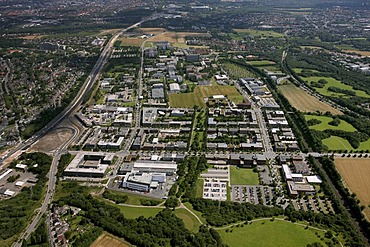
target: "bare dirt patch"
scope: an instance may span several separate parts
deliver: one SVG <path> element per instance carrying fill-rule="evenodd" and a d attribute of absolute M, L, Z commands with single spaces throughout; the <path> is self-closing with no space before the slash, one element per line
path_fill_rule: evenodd
<path fill-rule="evenodd" d="M 369 220 L 370 218 L 370 211 L 368 207 L 370 204 L 370 159 L 350 158 L 335 158 L 335 164 L 344 181 L 344 184 L 349 187 L 350 190 L 354 193 L 356 193 L 357 197 L 366 208 L 364 212 Z"/>
<path fill-rule="evenodd" d="M 128 243 L 114 236 L 107 233 L 103 233 L 102 235 L 98 237 L 91 246 L 92 247 L 129 247 L 132 246 Z"/>
<path fill-rule="evenodd" d="M 60 128 L 62 129 L 57 129 L 48 134 L 41 139 L 31 147 L 30 151 L 49 152 L 50 152 L 56 149 L 61 146 L 64 142 L 68 141 L 72 136 L 74 132 L 70 129 L 66 128 Z"/>

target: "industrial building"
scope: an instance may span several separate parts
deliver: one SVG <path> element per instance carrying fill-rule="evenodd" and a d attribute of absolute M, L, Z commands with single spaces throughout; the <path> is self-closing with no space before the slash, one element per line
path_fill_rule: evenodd
<path fill-rule="evenodd" d="M 64 176 L 79 177 L 89 177 L 100 178 L 104 177 L 109 166 L 113 160 L 115 154 L 107 154 L 100 152 L 82 152 L 78 153 L 64 171 Z"/>

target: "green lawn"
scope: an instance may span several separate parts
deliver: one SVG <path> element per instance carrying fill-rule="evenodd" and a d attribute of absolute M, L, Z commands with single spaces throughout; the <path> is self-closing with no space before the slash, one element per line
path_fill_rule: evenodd
<path fill-rule="evenodd" d="M 322 143 L 327 146 L 330 150 L 351 150 L 353 149 L 349 142 L 345 139 L 337 136 L 332 136 L 328 138 L 322 140 Z"/>
<path fill-rule="evenodd" d="M 358 149 L 354 149 L 346 139 L 336 136 L 332 136 L 328 138 L 322 140 L 322 143 L 327 146 L 330 150 L 349 150 L 347 151 L 354 150 L 370 150 L 370 138 L 366 141 L 365 142 L 361 142 L 359 147 Z"/>
<path fill-rule="evenodd" d="M 242 168 L 238 168 L 235 166 L 230 166 L 230 174 L 231 184 L 234 185 L 258 185 L 259 183 L 258 173 L 253 172 L 253 170 L 251 169 Z"/>
<path fill-rule="evenodd" d="M 322 123 L 311 126 L 308 127 L 311 129 L 317 130 L 319 131 L 323 131 L 327 129 L 340 130 L 351 132 L 357 131 L 356 130 L 352 125 L 347 122 L 343 120 L 341 120 L 341 122 L 338 126 L 334 126 L 329 124 L 328 123 L 333 120 L 333 118 L 325 116 L 305 115 L 306 122 L 307 121 L 312 119 L 316 119 L 322 121 L 320 122 Z"/>
<path fill-rule="evenodd" d="M 237 90 L 234 86 L 226 86 L 215 84 L 209 86 L 196 86 L 193 93 L 169 94 L 169 102 L 171 107 L 186 107 L 191 108 L 196 105 L 202 107 L 207 107 L 203 99 L 203 98 L 207 98 L 216 95 L 225 95 L 229 99 L 235 103 L 240 103 L 243 101 L 243 97 Z"/>
<path fill-rule="evenodd" d="M 262 60 L 260 61 L 248 61 L 247 63 L 252 65 L 255 66 L 266 66 L 273 65 L 276 63 L 271 61 L 266 60 Z"/>
<path fill-rule="evenodd" d="M 274 31 L 269 31 L 265 30 L 263 31 L 259 30 L 245 29 L 234 29 L 234 31 L 235 31 L 239 34 L 247 35 L 251 35 L 255 37 L 266 37 L 279 38 L 283 38 L 284 36 L 284 34 L 283 33 L 279 33 Z"/>
<path fill-rule="evenodd" d="M 205 219 L 202 217 L 202 213 L 193 209 L 192 204 L 190 202 L 187 202 L 183 203 L 184 205 L 196 215 L 197 215 L 200 220 L 201 220 L 203 224 L 206 224 L 207 223 Z"/>
<path fill-rule="evenodd" d="M 198 179 L 196 185 L 196 197 L 202 198 L 203 196 L 203 192 L 204 180 L 202 179 Z"/>
<path fill-rule="evenodd" d="M 190 212 L 183 208 L 179 208 L 175 210 L 175 215 L 183 220 L 186 227 L 188 229 L 193 232 L 198 232 L 199 228 L 201 224 L 200 223 L 195 216 L 190 213 Z"/>
<path fill-rule="evenodd" d="M 315 88 L 316 91 L 325 96 L 332 96 L 337 97 L 342 96 L 346 96 L 346 95 L 329 91 L 327 89 L 331 86 L 337 87 L 346 90 L 350 90 L 355 92 L 357 96 L 368 98 L 370 98 L 370 94 L 369 96 L 366 92 L 359 90 L 355 90 L 350 86 L 343 83 L 331 77 L 322 77 L 312 76 L 310 77 L 302 77 L 302 79 L 309 83 L 312 81 L 317 82 L 321 79 L 325 79 L 328 83 L 322 88 Z"/>
<path fill-rule="evenodd" d="M 277 246 L 292 247 L 304 247 L 308 244 L 319 242 L 324 246 L 326 246 L 314 232 L 318 232 L 319 236 L 321 237 L 325 234 L 321 231 L 317 231 L 312 229 L 304 229 L 305 227 L 291 223 L 291 222 L 276 220 L 272 222 L 268 220 L 254 222 L 243 227 L 234 227 L 232 233 L 227 233 L 226 229 L 218 230 L 219 233 L 224 242 L 231 247 L 242 247 L 246 246 L 261 247 L 273 247 Z"/>

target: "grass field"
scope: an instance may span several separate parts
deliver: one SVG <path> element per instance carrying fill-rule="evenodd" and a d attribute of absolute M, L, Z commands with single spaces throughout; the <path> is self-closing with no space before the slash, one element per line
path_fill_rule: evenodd
<path fill-rule="evenodd" d="M 284 35 L 283 33 L 279 33 L 274 31 L 263 31 L 259 30 L 245 29 L 233 29 L 238 33 L 239 33 L 247 35 L 251 35 L 255 37 L 267 37 L 280 38 L 284 37 Z"/>
<path fill-rule="evenodd" d="M 130 244 L 123 240 L 108 233 L 105 232 L 97 238 L 90 247 L 127 247 L 131 246 Z"/>
<path fill-rule="evenodd" d="M 192 204 L 189 202 L 185 202 L 184 205 L 196 215 L 197 215 L 199 219 L 200 219 L 203 224 L 206 224 L 207 223 L 205 219 L 202 217 L 202 213 L 193 209 Z"/>
<path fill-rule="evenodd" d="M 235 166 L 230 166 L 230 176 L 231 182 L 229 182 L 233 185 L 258 185 L 259 183 L 259 181 L 258 174 L 252 171 L 254 170 L 250 169 L 240 168 L 239 169 Z"/>
<path fill-rule="evenodd" d="M 323 131 L 327 129 L 340 130 L 346 131 L 349 132 L 355 132 L 356 130 L 352 125 L 347 122 L 343 120 L 339 120 L 342 122 L 337 126 L 335 126 L 328 124 L 328 123 L 333 120 L 333 118 L 325 116 L 305 115 L 306 122 L 307 121 L 312 119 L 316 119 L 322 121 L 320 122 L 322 123 L 311 126 L 308 127 L 311 129 L 317 130 L 319 131 Z"/>
<path fill-rule="evenodd" d="M 264 66 L 275 65 L 275 62 L 266 60 L 263 60 L 259 61 L 248 61 L 247 63 L 254 66 Z"/>
<path fill-rule="evenodd" d="M 175 215 L 183 220 L 186 227 L 188 229 L 193 232 L 198 232 L 199 228 L 201 224 L 200 223 L 196 218 L 195 216 L 190 213 L 190 212 L 183 208 L 179 208 L 175 210 Z"/>
<path fill-rule="evenodd" d="M 160 208 L 142 207 L 132 207 L 128 206 L 116 205 L 120 210 L 122 214 L 123 212 L 124 217 L 131 219 L 138 218 L 139 216 L 143 216 L 146 218 L 154 216 L 158 213 L 164 209 Z"/>
<path fill-rule="evenodd" d="M 243 227 L 234 227 L 232 232 L 227 233 L 225 229 L 218 231 L 223 241 L 231 247 L 245 247 L 249 246 L 258 247 L 273 247 L 277 246 L 292 247 L 304 247 L 308 244 L 319 242 L 324 246 L 326 246 L 324 242 L 319 239 L 325 234 L 323 232 L 311 229 L 304 229 L 305 227 L 286 221 L 276 220 L 272 222 L 268 220 L 260 221 L 254 222 Z M 318 232 L 319 237 L 314 234 Z"/>
<path fill-rule="evenodd" d="M 225 86 L 214 84 L 210 86 L 196 86 L 193 93 L 189 93 L 173 94 L 169 94 L 169 101 L 171 107 L 186 107 L 191 108 L 196 105 L 202 107 L 207 107 L 203 100 L 204 97 L 209 97 L 215 95 L 227 95 L 228 99 L 236 103 L 239 103 L 243 101 L 243 97 L 237 90 L 234 86 Z"/>
<path fill-rule="evenodd" d="M 370 94 L 369 96 L 366 92 L 359 90 L 355 90 L 350 86 L 343 83 L 331 77 L 321 77 L 313 76 L 311 77 L 302 77 L 302 79 L 309 83 L 312 81 L 317 82 L 321 79 L 325 79 L 328 83 L 322 88 L 315 88 L 316 91 L 323 95 L 328 96 L 335 96 L 333 97 L 345 96 L 344 94 L 328 91 L 328 87 L 332 86 L 340 88 L 346 90 L 350 90 L 356 93 L 356 95 L 361 97 L 370 98 Z"/>
<path fill-rule="evenodd" d="M 357 151 L 364 150 L 362 151 L 370 150 L 370 139 L 364 142 L 361 142 L 359 147 L 358 149 L 354 149 L 346 139 L 336 136 L 332 136 L 330 137 L 322 140 L 322 143 L 327 146 L 330 150 L 349 150 L 347 151 L 354 150 L 352 151 L 359 150 Z"/>
<path fill-rule="evenodd" d="M 346 185 L 352 192 L 356 193 L 357 197 L 366 208 L 365 212 L 368 219 L 370 219 L 370 211 L 368 205 L 370 205 L 370 178 L 369 180 L 370 174 L 370 159 L 346 158 L 336 158 L 335 163 L 338 170 L 344 180 Z"/>
<path fill-rule="evenodd" d="M 196 197 L 202 198 L 203 196 L 203 192 L 204 180 L 202 179 L 198 179 L 196 185 Z"/>
<path fill-rule="evenodd" d="M 343 113 L 336 109 L 332 107 L 328 104 L 319 100 L 316 98 L 308 94 L 307 92 L 291 83 L 287 83 L 289 84 L 279 86 L 278 88 L 280 89 L 283 94 L 288 100 L 292 106 L 301 111 L 306 112 L 314 112 L 319 111 L 323 113 L 327 112 L 328 111 L 335 115 L 343 114 Z"/>
<path fill-rule="evenodd" d="M 224 62 L 223 64 L 222 62 L 222 67 L 235 79 L 251 77 L 253 78 L 256 77 L 254 73 L 241 66 L 228 62 Z"/>
<path fill-rule="evenodd" d="M 332 136 L 328 138 L 322 140 L 322 143 L 327 146 L 330 150 L 353 150 L 352 146 L 350 144 L 346 139 L 336 136 Z"/>

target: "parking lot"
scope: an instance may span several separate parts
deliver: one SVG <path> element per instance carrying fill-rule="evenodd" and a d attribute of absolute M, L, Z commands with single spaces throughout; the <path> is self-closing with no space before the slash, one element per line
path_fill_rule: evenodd
<path fill-rule="evenodd" d="M 231 200 L 235 202 L 248 202 L 253 204 L 272 205 L 273 192 L 273 188 L 272 187 L 264 186 L 248 186 L 234 185 L 236 186 L 232 186 L 231 191 L 232 189 L 231 196 Z"/>
<path fill-rule="evenodd" d="M 334 213 L 331 203 L 329 200 L 325 200 L 320 198 L 308 197 L 310 198 L 303 198 L 292 200 L 293 205 L 296 210 L 313 211 L 316 213 L 321 212 L 326 214 L 330 212 Z"/>

